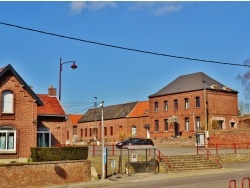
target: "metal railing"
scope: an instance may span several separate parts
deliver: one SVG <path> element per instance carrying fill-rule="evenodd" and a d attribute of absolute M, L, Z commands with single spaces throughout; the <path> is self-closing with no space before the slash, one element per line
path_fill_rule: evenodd
<path fill-rule="evenodd" d="M 248 188 L 250 188 L 250 178 L 249 177 L 245 177 L 243 178 L 242 179 L 242 188 L 244 188 L 244 185 L 247 184 L 248 184 Z M 229 184 L 228 188 L 236 188 L 236 180 L 235 179 L 231 179 L 230 181 L 229 179 Z M 248 181 L 249 182 L 245 183 L 246 179 Z"/>
<path fill-rule="evenodd" d="M 203 149 L 204 148 L 209 149 L 211 153 L 218 154 L 227 154 L 234 153 L 232 154 L 241 153 L 250 153 L 250 143 L 233 143 L 229 144 L 210 144 L 204 145 Z M 203 147 L 197 147 L 197 155 L 199 150 L 199 149 Z"/>
<path fill-rule="evenodd" d="M 156 149 L 156 150 L 158 153 L 158 157 L 157 157 L 159 162 L 163 161 L 164 163 L 168 165 L 168 167 L 172 172 L 172 167 L 166 156 L 164 156 L 161 152 L 161 151 Z"/>
<path fill-rule="evenodd" d="M 207 160 L 208 159 L 212 158 L 210 159 L 214 160 L 219 167 L 222 168 L 222 166 L 218 159 L 208 150 L 210 149 L 202 148 L 198 148 L 197 146 L 197 156 L 199 153 L 199 151 L 206 155 Z"/>

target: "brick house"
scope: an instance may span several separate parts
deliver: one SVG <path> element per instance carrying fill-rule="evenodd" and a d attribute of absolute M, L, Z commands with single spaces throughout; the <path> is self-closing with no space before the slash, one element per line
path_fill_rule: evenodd
<path fill-rule="evenodd" d="M 66 115 L 60 103 L 56 97 L 49 94 L 41 95 L 35 94 L 31 87 L 26 83 L 10 64 L 0 69 L 0 94 L 1 99 L 0 103 L 1 107 L 0 124 L 0 159 L 25 160 L 30 156 L 30 148 L 40 146 L 54 146 L 57 144 L 64 144 L 66 140 L 66 128 L 65 130 Z M 49 92 L 52 90 L 55 96 L 55 89 L 50 87 Z"/>
<path fill-rule="evenodd" d="M 67 136 L 66 137 L 66 141 L 67 143 L 76 142 L 78 141 L 77 128 L 77 123 L 83 115 L 77 114 L 68 114 L 68 117 L 66 123 L 66 132 Z"/>
<path fill-rule="evenodd" d="M 105 142 L 112 143 L 122 140 L 128 137 L 140 137 L 145 138 L 149 136 L 149 132 L 148 130 L 149 124 L 149 120 L 148 101 L 141 102 L 134 102 L 122 104 L 115 105 L 104 107 L 103 112 L 104 110 L 104 138 Z M 78 122 L 78 137 L 82 141 L 88 142 L 97 140 L 101 141 L 101 108 L 95 108 L 87 111 Z"/>
<path fill-rule="evenodd" d="M 208 143 L 213 141 L 211 133 L 225 130 L 233 130 L 237 129 L 238 111 L 238 100 L 237 96 L 238 92 L 225 86 L 224 85 L 201 72 L 185 75 L 180 76 L 169 84 L 157 92 L 149 96 L 150 124 L 151 126 L 150 131 L 151 137 L 158 139 L 167 138 L 188 137 L 190 138 L 196 135 L 198 136 L 198 144 Z M 205 134 L 207 139 L 203 138 Z"/>
<path fill-rule="evenodd" d="M 67 117 L 65 112 L 60 102 L 56 96 L 56 89 L 51 86 L 48 90 L 48 94 L 37 94 L 39 98 L 43 101 L 43 106 L 38 106 L 37 113 L 37 146 L 40 147 L 48 147 L 62 145 L 66 144 L 66 121 Z"/>
<path fill-rule="evenodd" d="M 30 156 L 30 147 L 36 147 L 36 137 L 37 129 L 36 125 L 37 115 L 37 107 L 42 106 L 43 102 L 33 91 L 13 68 L 11 65 L 7 65 L 7 66 L 0 69 L 0 90 L 1 100 L 0 133 L 0 159 L 11 159 L 26 158 Z"/>

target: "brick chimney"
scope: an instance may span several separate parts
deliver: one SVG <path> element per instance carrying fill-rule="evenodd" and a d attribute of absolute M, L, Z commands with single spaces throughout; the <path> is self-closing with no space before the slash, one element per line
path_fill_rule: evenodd
<path fill-rule="evenodd" d="M 48 88 L 48 95 L 51 96 L 56 96 L 56 88 L 53 88 L 53 86 L 50 86 L 49 90 Z"/>

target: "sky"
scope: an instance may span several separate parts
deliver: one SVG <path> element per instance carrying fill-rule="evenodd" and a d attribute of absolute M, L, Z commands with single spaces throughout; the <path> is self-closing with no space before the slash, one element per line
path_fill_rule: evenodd
<path fill-rule="evenodd" d="M 61 102 L 67 114 L 83 114 L 87 109 L 92 108 L 95 102 L 104 101 L 104 106 L 148 100 L 148 96 L 160 90 L 181 75 L 203 72 L 226 86 L 238 91 L 239 101 L 244 101 L 243 88 L 236 77 L 248 70 L 247 67 L 202 62 L 143 53 L 86 42 L 87 41 L 151 52 L 170 55 L 238 64 L 243 64 L 246 59 L 250 58 L 250 2 L 244 1 L 239 2 L 227 1 L 218 2 L 186 1 L 153 2 L 145 1 L 116 1 L 112 2 L 102 1 L 78 1 L 74 2 L 66 1 L 55 2 L 45 1 L 28 1 L 24 2 L 18 1 L 0 1 L 0 22 L 78 39 L 74 40 L 41 33 L 0 24 L 0 68 L 10 64 L 33 90 L 37 94 L 47 94 L 50 86 L 56 87 L 58 92 L 59 83 L 60 57 L 63 62 L 76 61 L 77 69 L 71 70 L 71 63 L 65 63 L 62 67 L 62 77 Z"/>

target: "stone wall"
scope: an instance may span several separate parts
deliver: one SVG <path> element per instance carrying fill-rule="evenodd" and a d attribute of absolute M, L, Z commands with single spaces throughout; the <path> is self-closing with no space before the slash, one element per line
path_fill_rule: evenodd
<path fill-rule="evenodd" d="M 55 185 L 59 185 L 71 183 L 86 182 L 91 181 L 91 162 L 88 160 L 83 160 L 79 161 L 73 161 L 47 162 L 25 163 L 19 163 L 0 165 L 0 175 L 1 173 L 0 180 L 1 184 L 0 185 L 1 188 L 13 188 L 20 187 L 18 188 L 35 187 L 48 186 Z"/>

